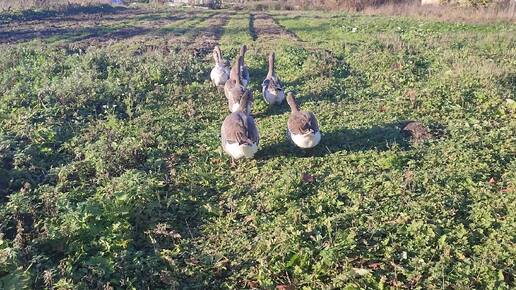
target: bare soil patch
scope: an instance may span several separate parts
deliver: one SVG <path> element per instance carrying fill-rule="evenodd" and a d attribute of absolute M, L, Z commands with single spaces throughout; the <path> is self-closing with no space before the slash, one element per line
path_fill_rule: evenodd
<path fill-rule="evenodd" d="M 125 43 L 139 46 L 135 54 L 141 54 L 152 51 L 160 51 L 165 54 L 175 51 L 183 50 L 192 51 L 195 56 L 203 56 L 211 51 L 222 35 L 224 26 L 229 19 L 230 13 L 207 13 L 200 11 L 166 11 L 146 9 L 123 9 L 106 12 L 102 10 L 85 13 L 38 15 L 30 15 L 30 17 L 20 17 L 0 24 L 0 43 L 15 43 L 38 40 L 48 43 L 55 43 L 60 47 L 74 52 L 84 51 L 90 47 L 110 45 L 116 43 Z"/>
<path fill-rule="evenodd" d="M 0 26 L 0 43 L 14 43 L 34 40 L 37 39 L 51 43 L 56 41 L 68 43 L 72 43 L 84 45 L 88 43 L 98 44 L 103 42 L 116 41 L 132 38 L 137 36 L 152 37 L 157 37 L 157 31 L 161 28 L 178 21 L 193 17 L 199 17 L 197 12 L 178 12 L 160 11 L 140 9 L 124 9 L 111 14 L 97 13 L 86 13 L 82 14 L 46 17 L 39 20 L 30 18 L 30 20 L 18 19 L 9 22 Z"/>
<path fill-rule="evenodd" d="M 193 27 L 187 28 L 185 29 L 184 34 L 168 36 L 168 43 L 170 48 L 176 51 L 189 51 L 193 53 L 193 55 L 203 57 L 212 51 L 214 46 L 217 44 L 223 33 L 223 28 L 229 19 L 230 14 L 225 13 L 220 14 L 213 14 L 198 20 L 194 23 Z"/>
<path fill-rule="evenodd" d="M 222 35 L 224 30 L 223 28 L 229 20 L 229 14 L 219 14 L 212 18 L 207 21 L 206 29 L 202 30 L 199 30 L 199 32 L 196 36 L 194 42 L 189 46 L 194 50 L 194 55 L 199 56 L 204 56 L 213 50 L 213 48 L 218 42 Z"/>
<path fill-rule="evenodd" d="M 250 17 L 250 27 L 249 29 L 254 39 L 259 38 L 290 38 L 294 40 L 299 41 L 299 37 L 294 33 L 285 29 L 276 22 L 269 14 L 265 13 L 260 13 L 254 14 Z"/>

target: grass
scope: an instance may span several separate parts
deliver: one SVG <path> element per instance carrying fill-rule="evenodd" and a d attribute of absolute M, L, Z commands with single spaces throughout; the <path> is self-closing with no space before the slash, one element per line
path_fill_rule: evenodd
<path fill-rule="evenodd" d="M 514 113 L 516 53 L 515 25 L 507 22 L 478 24 L 447 22 L 406 17 L 366 16 L 317 12 L 276 12 L 271 15 L 286 32 L 269 36 L 262 26 L 251 29 L 249 13 L 223 10 L 211 13 L 185 10 L 147 10 L 142 8 L 116 11 L 97 26 L 112 33 L 131 26 L 143 28 L 141 34 L 124 36 L 119 42 L 98 42 L 93 34 L 80 39 L 82 50 L 76 50 L 78 38 L 58 41 L 44 34 L 0 44 L 0 281 L 0 288 L 97 289 L 101 288 L 170 289 L 259 289 L 452 288 L 514 289 L 516 219 Z M 246 60 L 251 72 L 251 89 L 255 98 L 253 110 L 261 135 L 260 150 L 255 159 L 240 161 L 233 167 L 220 148 L 218 135 L 223 118 L 228 114 L 225 99 L 208 81 L 212 64 L 210 52 L 192 54 L 192 45 L 163 41 L 165 37 L 195 39 L 201 36 L 220 43 L 225 57 L 233 59 L 241 43 L 250 46 Z M 278 73 L 288 90 L 297 90 L 302 109 L 316 113 L 324 135 L 321 145 L 306 152 L 290 146 L 285 137 L 288 107 L 268 108 L 260 94 L 262 81 L 266 74 L 266 56 L 271 49 L 276 51 Z M 419 120 L 437 136 L 426 142 L 415 142 L 399 134 L 402 120 Z M 2 26 L 0 33 L 45 26 L 45 20 L 14 19 Z M 211 28 L 209 20 L 221 12 L 229 15 L 220 36 L 202 33 Z M 71 36 L 82 29 L 80 22 L 69 27 Z M 66 25 L 57 19 L 53 25 Z"/>

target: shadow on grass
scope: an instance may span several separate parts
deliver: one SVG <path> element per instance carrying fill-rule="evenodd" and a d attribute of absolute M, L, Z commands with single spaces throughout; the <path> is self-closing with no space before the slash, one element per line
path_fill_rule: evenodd
<path fill-rule="evenodd" d="M 251 78 L 251 81 L 248 87 L 259 91 L 259 95 L 255 95 L 254 97 L 255 99 L 260 98 L 262 98 L 262 83 L 265 78 L 266 78 L 267 74 L 266 64 L 262 64 L 264 65 L 252 66 L 248 66 L 250 78 Z"/>
<path fill-rule="evenodd" d="M 202 33 L 212 35 L 214 39 L 219 39 L 222 32 L 219 26 L 207 27 L 193 27 L 201 22 L 215 15 L 215 13 L 204 14 L 194 13 L 172 15 L 160 14 L 150 11 L 107 6 L 80 7 L 63 11 L 25 11 L 23 15 L 11 14 L 0 15 L 0 23 L 6 18 L 16 18 L 21 25 L 12 25 L 12 29 L 0 29 L 0 43 L 13 42 L 20 42 L 34 40 L 46 40 L 50 42 L 62 41 L 66 43 L 96 41 L 121 40 L 139 36 L 166 37 L 173 37 L 188 35 L 193 37 Z M 195 19 L 189 26 L 168 27 L 166 26 L 188 18 Z M 77 18 L 73 18 L 74 13 L 81 16 Z M 127 22 L 135 18 L 137 22 Z M 149 21 L 155 21 L 149 25 Z M 73 21 L 74 25 L 68 23 Z"/>
<path fill-rule="evenodd" d="M 253 113 L 253 117 L 258 118 L 267 117 L 265 116 L 281 115 L 287 112 L 291 112 L 289 107 L 285 100 L 284 102 L 279 105 L 278 104 L 272 105 L 266 105 L 266 107 L 264 111 Z M 263 100 L 264 104 L 265 102 L 263 96 L 264 95 L 260 93 L 259 98 Z M 256 95 L 255 98 L 256 100 Z"/>
<path fill-rule="evenodd" d="M 301 149 L 292 144 L 287 138 L 285 133 L 285 138 L 282 142 L 265 146 L 259 151 L 258 159 L 267 160 L 279 156 L 304 157 L 320 157 L 342 151 L 359 152 L 372 150 L 379 151 L 385 151 L 389 150 L 394 146 L 400 147 L 403 150 L 408 150 L 410 142 L 400 132 L 400 127 L 401 122 L 395 122 L 367 128 L 357 128 L 355 129 L 343 128 L 328 132 L 322 132 L 322 139 L 320 144 L 314 148 L 308 149 Z"/>
<path fill-rule="evenodd" d="M 4 22 L 13 21 L 24 21 L 43 20 L 49 18 L 60 16 L 71 16 L 79 14 L 113 14 L 122 11 L 128 9 L 120 6 L 114 7 L 110 5 L 103 4 L 105 5 L 86 6 L 78 5 L 68 5 L 62 8 L 58 9 L 34 10 L 25 10 L 19 13 L 13 13 L 9 12 L 5 13 L 0 13 L 0 23 Z"/>
<path fill-rule="evenodd" d="M 280 24 L 277 18 L 270 15 L 271 18 L 273 22 L 274 23 L 279 27 L 288 35 L 294 39 L 299 42 L 303 42 L 303 40 L 295 33 L 291 30 L 287 28 L 287 27 Z"/>
<path fill-rule="evenodd" d="M 261 88 L 262 81 L 266 78 L 268 71 L 268 62 L 264 62 L 257 67 L 249 67 L 249 72 L 251 77 L 253 77 L 253 81 L 258 84 Z M 266 54 L 265 56 L 264 54 L 263 58 L 267 58 Z"/>
<path fill-rule="evenodd" d="M 209 14 L 192 18 L 193 20 L 187 23 L 183 23 L 179 26 L 169 27 L 165 27 L 158 30 L 158 33 L 163 35 L 164 34 L 173 34 L 177 36 L 182 35 L 186 33 L 195 33 L 200 30 L 202 31 L 207 29 L 204 27 L 197 27 L 197 25 L 204 21 L 205 21 L 215 15 L 215 13 L 211 13 Z"/>
<path fill-rule="evenodd" d="M 257 38 L 257 34 L 254 25 L 255 15 L 251 13 L 250 15 L 249 13 L 249 25 L 248 30 L 251 37 L 254 42 Z"/>
<path fill-rule="evenodd" d="M 280 24 L 278 20 L 287 21 L 300 21 L 301 18 L 308 17 L 304 16 L 296 15 L 298 16 L 277 16 L 273 18 L 273 21 L 287 33 L 293 37 L 297 40 L 302 42 L 303 40 L 297 35 L 300 33 L 304 33 L 311 34 L 318 33 L 323 34 L 327 32 L 333 26 L 327 21 L 322 21 L 316 25 L 306 25 L 302 27 L 296 27 L 296 29 L 288 29 L 287 27 Z M 307 18 L 314 19 L 320 19 L 329 20 L 335 17 L 323 17 L 315 15 L 311 15 Z"/>
<path fill-rule="evenodd" d="M 53 41 L 63 41 L 70 43 L 79 41 L 94 40 L 102 41 L 113 40 L 120 40 L 140 35 L 148 34 L 151 30 L 151 29 L 140 27 L 128 27 L 117 29 L 110 27 L 87 27 L 89 28 L 75 29 L 59 29 L 29 30 L 0 32 L 1 43 L 5 41 L 10 42 L 29 41 L 35 39 L 45 39 L 52 38 Z"/>

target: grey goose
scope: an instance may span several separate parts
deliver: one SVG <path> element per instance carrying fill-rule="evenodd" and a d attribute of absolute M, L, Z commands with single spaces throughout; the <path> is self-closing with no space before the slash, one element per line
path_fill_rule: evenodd
<path fill-rule="evenodd" d="M 240 100 L 240 107 L 244 109 L 229 114 L 224 121 L 221 128 L 221 142 L 224 151 L 234 159 L 247 158 L 252 158 L 258 149 L 259 141 L 259 134 L 258 129 L 254 120 L 250 114 L 249 105 L 252 101 L 252 95 L 250 91 L 246 91 Z"/>
<path fill-rule="evenodd" d="M 247 46 L 245 45 L 243 45 L 240 50 L 240 54 L 242 57 L 242 64 L 240 68 L 241 74 L 241 82 L 243 86 L 247 87 L 248 83 L 249 85 L 250 79 L 249 70 L 247 65 L 245 65 L 245 54 L 247 51 Z"/>
<path fill-rule="evenodd" d="M 310 112 L 301 111 L 299 106 L 292 92 L 287 93 L 287 101 L 291 109 L 291 113 L 287 123 L 287 136 L 295 145 L 301 148 L 312 148 L 319 144 L 321 138 L 321 134 L 317 120 L 314 114 Z"/>
<path fill-rule="evenodd" d="M 220 87 L 224 86 L 229 77 L 230 71 L 230 65 L 228 61 L 223 59 L 221 51 L 219 46 L 215 46 L 212 54 L 215 61 L 215 65 L 211 71 L 210 76 L 212 82 L 215 86 Z"/>
<path fill-rule="evenodd" d="M 228 107 L 231 112 L 242 111 L 245 109 L 241 107 L 241 97 L 246 93 L 246 88 L 241 84 L 240 75 L 240 67 L 242 63 L 242 58 L 239 54 L 231 70 L 230 77 L 226 82 L 224 86 L 224 92 L 226 97 L 228 101 Z M 252 100 L 246 103 L 249 108 L 244 108 L 249 112 Z"/>
<path fill-rule="evenodd" d="M 269 62 L 268 73 L 266 78 L 262 84 L 262 90 L 263 96 L 266 102 L 271 105 L 276 104 L 281 104 L 285 98 L 285 94 L 281 82 L 277 76 L 275 72 L 275 53 L 271 52 L 269 56 Z"/>

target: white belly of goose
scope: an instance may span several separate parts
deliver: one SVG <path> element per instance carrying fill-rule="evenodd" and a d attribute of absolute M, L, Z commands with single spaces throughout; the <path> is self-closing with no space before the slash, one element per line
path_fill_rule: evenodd
<path fill-rule="evenodd" d="M 312 148 L 319 144 L 319 143 L 321 139 L 321 132 L 302 134 L 292 134 L 289 132 L 290 137 L 293 143 L 295 143 L 298 147 L 306 149 L 308 148 Z"/>
<path fill-rule="evenodd" d="M 258 149 L 256 144 L 249 145 L 243 144 L 245 145 L 241 145 L 237 143 L 225 143 L 223 147 L 224 151 L 228 154 L 235 159 L 239 159 L 244 157 L 247 158 L 252 158 L 257 151 Z"/>
<path fill-rule="evenodd" d="M 218 86 L 222 86 L 225 84 L 229 77 L 229 74 L 223 67 L 219 66 L 215 66 L 212 70 L 210 74 L 211 79 L 214 84 Z"/>
<path fill-rule="evenodd" d="M 247 87 L 247 86 L 249 82 L 249 80 L 245 78 L 242 78 L 241 81 L 241 83 L 243 87 Z"/>
<path fill-rule="evenodd" d="M 240 104 L 238 103 L 234 103 L 234 105 L 233 103 L 230 111 L 232 112 L 236 112 L 240 110 Z"/>
<path fill-rule="evenodd" d="M 266 89 L 264 93 L 264 96 L 266 100 L 269 104 L 278 104 L 282 103 L 285 98 L 285 94 L 283 90 Z"/>
<path fill-rule="evenodd" d="M 232 104 L 230 111 L 233 112 L 233 113 L 238 111 L 242 111 L 239 103 L 236 103 Z M 252 105 L 248 104 L 247 109 L 248 113 L 249 112 L 251 111 L 251 106 Z"/>

